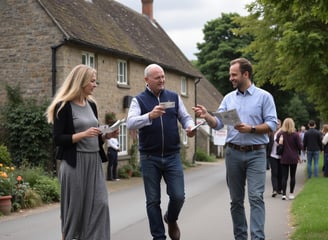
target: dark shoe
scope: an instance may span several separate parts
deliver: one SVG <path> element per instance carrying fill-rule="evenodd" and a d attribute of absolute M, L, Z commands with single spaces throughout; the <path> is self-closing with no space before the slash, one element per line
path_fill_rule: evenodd
<path fill-rule="evenodd" d="M 176 221 L 172 223 L 169 223 L 167 219 L 167 217 L 168 216 L 164 215 L 164 220 L 168 225 L 168 231 L 169 235 L 172 240 L 180 240 L 180 230 Z"/>

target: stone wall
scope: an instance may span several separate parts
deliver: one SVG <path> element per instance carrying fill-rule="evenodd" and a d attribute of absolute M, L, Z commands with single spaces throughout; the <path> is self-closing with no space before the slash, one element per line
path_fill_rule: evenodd
<path fill-rule="evenodd" d="M 59 29 L 36 0 L 24 0 L 20 1 L 8 0 L 0 2 L 0 3 L 0 106 L 4 104 L 6 97 L 5 85 L 8 84 L 13 87 L 19 85 L 24 98 L 32 97 L 39 100 L 52 99 L 52 82 L 53 70 L 57 71 L 56 72 L 56 90 L 59 87 L 73 67 L 81 63 L 82 56 L 82 52 L 86 51 L 95 53 L 96 68 L 98 73 L 97 80 L 100 84 L 95 90 L 94 95 L 98 104 L 100 122 L 104 123 L 104 117 L 106 112 L 112 111 L 116 113 L 118 118 L 126 117 L 128 109 L 123 107 L 123 102 L 124 96 L 134 96 L 145 89 L 144 74 L 144 68 L 147 66 L 138 62 L 128 61 L 128 86 L 119 86 L 116 81 L 117 75 L 117 64 L 118 58 L 105 53 L 100 53 L 93 49 L 87 49 L 71 44 L 63 44 L 64 36 Z M 169 72 L 164 69 L 166 73 L 166 81 L 165 85 L 167 89 L 174 90 L 180 93 L 181 75 L 173 72 Z M 194 79 L 188 79 L 188 96 L 181 96 L 188 111 L 194 117 L 191 107 L 194 106 L 195 99 L 194 92 Z M 194 139 L 189 139 L 187 147 L 187 158 L 191 161 L 194 151 Z M 52 47 L 56 47 L 56 64 L 55 69 L 53 69 L 52 52 Z"/>
<path fill-rule="evenodd" d="M 26 97 L 34 97 L 38 99 L 42 99 L 46 96 L 51 95 L 51 47 L 59 43 L 63 37 L 52 21 L 41 7 L 35 0 L 15 1 L 6 0 L 8 1 L 1 1 L 0 14 L 0 76 L 0 104 L 2 104 L 6 98 L 5 85 L 8 84 L 13 87 L 19 84 L 23 94 Z"/>

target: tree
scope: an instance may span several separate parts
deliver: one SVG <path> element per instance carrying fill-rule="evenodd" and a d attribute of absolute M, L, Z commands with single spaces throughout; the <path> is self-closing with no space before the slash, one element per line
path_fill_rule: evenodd
<path fill-rule="evenodd" d="M 290 114 L 285 117 L 292 117 L 295 123 L 295 127 L 299 128 L 302 125 L 306 125 L 309 119 L 309 115 L 307 110 L 302 103 L 302 101 L 299 97 L 298 95 L 294 95 L 290 102 L 290 104 L 284 106 L 285 112 L 287 112 Z"/>
<path fill-rule="evenodd" d="M 290 0 L 286 1 L 268 0 L 257 0 L 248 6 L 248 11 L 250 15 L 246 17 L 238 17 L 237 22 L 242 27 L 234 32 L 243 36 L 249 34 L 253 35 L 254 41 L 244 49 L 246 53 L 251 54 L 254 58 L 255 62 L 254 66 L 256 79 L 260 85 L 269 82 L 273 84 L 278 85 L 285 90 L 294 90 L 299 93 L 306 93 L 309 102 L 313 102 L 316 108 L 320 113 L 322 119 L 328 120 L 328 104 L 326 104 L 326 97 L 328 90 L 328 60 L 327 56 L 328 50 L 328 7 L 325 0 L 310 0 L 306 1 Z"/>
<path fill-rule="evenodd" d="M 223 95 L 232 90 L 232 85 L 229 80 L 229 63 L 232 59 L 237 58 L 242 56 L 242 49 L 250 43 L 251 39 L 248 35 L 236 35 L 233 31 L 234 28 L 238 28 L 241 26 L 233 21 L 233 19 L 240 16 L 236 13 L 226 14 L 222 13 L 221 17 L 210 21 L 206 23 L 203 30 L 205 42 L 196 44 L 200 52 L 195 55 L 198 57 L 197 66 L 198 68 L 205 76 Z"/>

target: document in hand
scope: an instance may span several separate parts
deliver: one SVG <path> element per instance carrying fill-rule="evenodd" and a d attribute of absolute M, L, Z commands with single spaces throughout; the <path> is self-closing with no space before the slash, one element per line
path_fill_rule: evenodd
<path fill-rule="evenodd" d="M 189 130 L 194 131 L 195 130 L 206 122 L 207 121 L 203 120 L 196 125 Z"/>
<path fill-rule="evenodd" d="M 237 112 L 236 109 L 232 109 L 225 112 L 213 112 L 212 114 L 220 119 L 224 125 L 231 125 L 233 126 L 241 123 L 241 121 Z"/>
<path fill-rule="evenodd" d="M 103 134 L 108 133 L 109 133 L 113 132 L 117 130 L 121 124 L 125 122 L 125 118 L 124 118 L 120 120 L 118 120 L 112 125 L 111 126 L 107 125 L 103 125 L 99 126 L 99 131 L 100 129 Z"/>

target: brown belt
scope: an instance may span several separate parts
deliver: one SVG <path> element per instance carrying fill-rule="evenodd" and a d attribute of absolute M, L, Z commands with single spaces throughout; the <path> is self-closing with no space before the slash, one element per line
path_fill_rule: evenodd
<path fill-rule="evenodd" d="M 234 149 L 237 150 L 244 152 L 248 152 L 262 149 L 266 148 L 266 145 L 265 144 L 251 145 L 238 145 L 231 143 L 227 143 L 227 147 L 228 145 L 229 147 Z"/>

